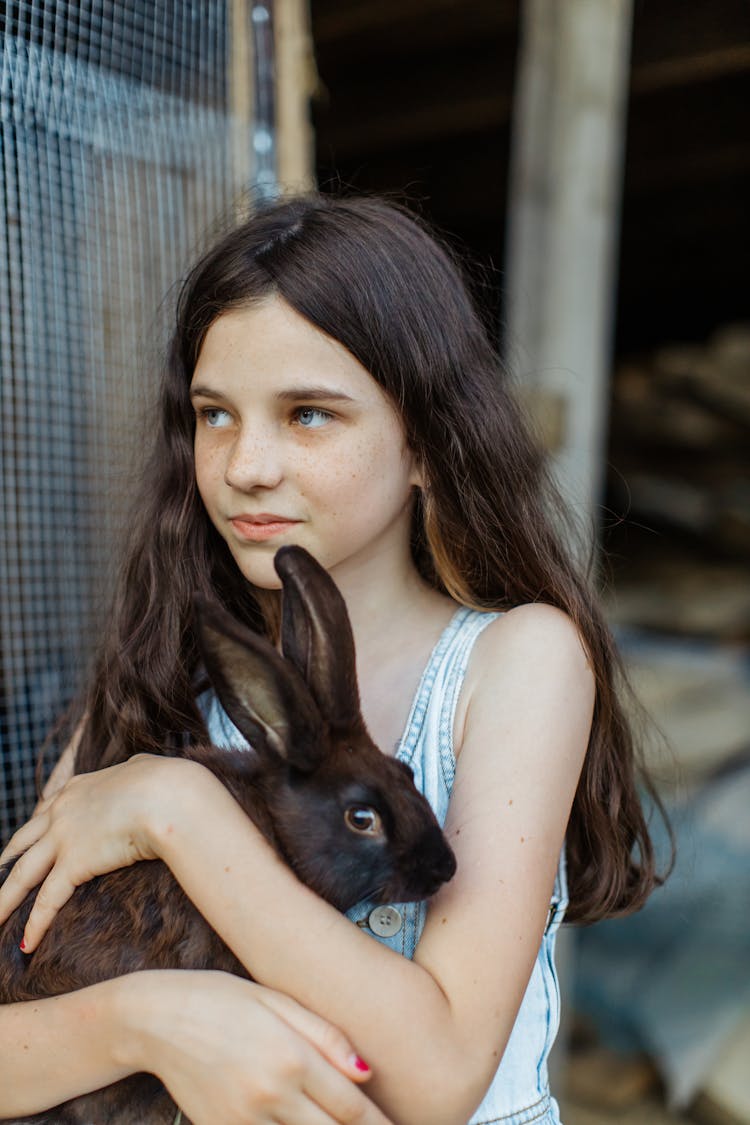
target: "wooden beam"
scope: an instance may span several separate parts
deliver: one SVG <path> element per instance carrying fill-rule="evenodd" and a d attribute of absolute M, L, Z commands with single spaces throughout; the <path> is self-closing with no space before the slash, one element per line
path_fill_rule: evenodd
<path fill-rule="evenodd" d="M 429 86 L 429 98 L 423 90 L 429 85 L 426 71 L 422 68 L 418 85 L 412 77 L 411 85 L 400 76 L 383 78 L 377 105 L 369 104 L 361 87 L 342 83 L 335 91 L 336 102 L 342 107 L 329 125 L 324 110 L 320 115 L 321 138 L 338 158 L 368 157 L 374 153 L 449 137 L 487 133 L 505 126 L 510 121 L 511 93 L 504 89 L 496 70 L 492 74 L 481 65 L 454 75 L 449 82 Z M 750 71 L 750 48 L 750 44 L 641 66 L 631 73 L 630 91 L 636 98 L 685 86 L 708 82 Z M 685 160 L 695 159 L 695 152 L 685 154 Z M 739 164 L 744 164 L 740 153 Z"/>
<path fill-rule="evenodd" d="M 634 5 L 632 56 L 634 69 L 705 53 L 710 53 L 750 43 L 750 6 L 746 0 L 713 0 L 709 3 L 687 3 L 683 0 L 659 0 L 658 3 L 641 2 Z"/>
<path fill-rule="evenodd" d="M 711 81 L 727 76 L 750 71 L 750 42 L 705 52 L 695 53 L 677 58 L 669 58 L 653 63 L 640 65 L 634 68 L 631 83 L 631 94 L 638 96 L 676 87 Z"/>
<path fill-rule="evenodd" d="M 478 12 L 485 12 L 495 27 L 500 23 L 512 26 L 517 17 L 517 3 L 512 0 L 487 0 L 483 3 L 473 0 L 467 13 L 467 0 L 349 0 L 345 3 L 334 0 L 329 6 L 317 2 L 314 7 L 313 18 L 315 43 L 320 46 L 346 39 L 384 30 L 393 33 L 402 25 L 443 16 L 458 21 L 468 18 L 476 20 Z"/>
<path fill-rule="evenodd" d="M 467 91 L 464 95 L 448 103 L 432 103 L 420 105 L 415 102 L 384 105 L 384 111 L 373 116 L 363 112 L 348 122 L 326 127 L 325 122 L 320 123 L 321 141 L 333 151 L 335 158 L 349 158 L 356 155 L 370 156 L 379 152 L 458 135 L 469 135 L 492 131 L 507 125 L 510 119 L 511 95 L 475 93 Z"/>

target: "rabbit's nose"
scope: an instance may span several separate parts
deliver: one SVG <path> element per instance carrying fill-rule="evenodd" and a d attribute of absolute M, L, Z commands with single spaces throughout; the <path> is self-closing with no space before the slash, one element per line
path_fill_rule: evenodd
<path fill-rule="evenodd" d="M 433 883 L 432 894 L 443 884 L 447 882 L 452 878 L 456 871 L 457 866 L 455 856 L 448 846 L 445 844 L 439 856 L 433 864 L 431 874 L 433 879 Z"/>
<path fill-rule="evenodd" d="M 450 880 L 456 872 L 457 864 L 454 853 L 446 844 L 446 848 L 440 868 L 438 873 L 442 882 L 446 882 Z"/>
<path fill-rule="evenodd" d="M 456 862 L 454 854 L 446 842 L 442 832 L 436 825 L 426 831 L 422 839 L 421 853 L 426 861 L 424 865 L 425 875 L 429 879 L 432 889 L 431 893 L 455 874 L 456 868 Z"/>

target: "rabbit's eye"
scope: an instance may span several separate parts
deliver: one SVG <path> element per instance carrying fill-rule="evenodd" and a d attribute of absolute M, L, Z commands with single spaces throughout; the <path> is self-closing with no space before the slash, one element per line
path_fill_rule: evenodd
<path fill-rule="evenodd" d="M 345 810 L 345 823 L 350 830 L 359 834 L 368 835 L 378 835 L 382 833 L 382 820 L 376 810 L 368 806 L 353 805 Z"/>

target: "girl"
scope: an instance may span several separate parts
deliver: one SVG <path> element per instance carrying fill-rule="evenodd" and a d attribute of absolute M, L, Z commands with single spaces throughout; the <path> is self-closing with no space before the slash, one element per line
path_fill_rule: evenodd
<path fill-rule="evenodd" d="M 281 202 L 234 230 L 197 265 L 184 285 L 161 400 L 159 432 L 112 618 L 90 689 L 74 716 L 78 736 L 61 761 L 34 818 L 11 840 L 5 854 L 24 853 L 0 893 L 0 918 L 4 919 L 32 886 L 42 885 L 23 937 L 31 953 L 76 884 L 139 859 L 161 858 L 260 985 L 217 974 L 139 973 L 69 996 L 0 1010 L 0 1114 L 28 1113 L 141 1069 L 157 1073 L 194 1124 L 364 1122 L 415 1125 L 558 1123 L 558 1108 L 548 1089 L 546 1061 L 560 1017 L 553 942 L 563 916 L 582 923 L 639 907 L 656 882 L 651 845 L 635 789 L 633 745 L 615 691 L 616 656 L 591 592 L 554 530 L 542 466 L 456 264 L 412 216 L 383 200 L 314 197 Z M 189 602 L 194 590 L 214 594 L 246 622 L 275 636 L 278 593 L 272 555 L 287 542 L 303 545 L 330 571 L 346 599 L 356 640 L 363 713 L 380 748 L 408 763 L 442 821 L 457 856 L 458 872 L 426 908 L 395 904 L 386 933 L 365 902 L 343 918 L 296 880 L 212 775 L 194 763 L 160 755 L 186 738 L 238 739 L 215 700 L 202 691 Z M 372 1068 L 368 1101 L 353 1083 Z"/>

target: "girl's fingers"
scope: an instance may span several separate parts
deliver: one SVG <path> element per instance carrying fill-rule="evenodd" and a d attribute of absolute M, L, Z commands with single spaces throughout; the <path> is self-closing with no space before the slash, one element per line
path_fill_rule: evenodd
<path fill-rule="evenodd" d="M 0 890 L 0 925 L 6 920 L 35 887 L 40 887 L 25 926 L 22 949 L 29 953 L 34 950 L 59 910 L 70 897 L 75 889 L 76 884 L 62 872 L 55 849 L 46 837 L 29 847 L 15 862 Z"/>
<path fill-rule="evenodd" d="M 128 1002 L 134 1004 L 124 1024 L 139 1029 L 136 1063 L 147 1061 L 191 1121 L 199 1125 L 214 1125 L 217 1121 L 241 1125 L 391 1125 L 360 1088 L 315 1046 L 319 1025 L 326 1023 L 316 1016 L 305 1022 L 300 1004 L 262 986 L 221 972 L 173 972 L 135 973 Z M 327 1043 L 327 1051 L 346 1058 L 352 1053 L 351 1044 L 343 1036 L 344 1048 Z"/>
<path fill-rule="evenodd" d="M 311 1067 L 304 1091 L 310 1101 L 308 1114 L 310 1125 L 331 1125 L 332 1121 L 339 1125 L 391 1125 L 389 1120 L 361 1089 L 335 1070 L 320 1065 Z"/>
<path fill-rule="evenodd" d="M 326 1059 L 349 1079 L 361 1082 L 370 1077 L 371 1071 L 365 1062 L 360 1058 L 348 1037 L 336 1027 L 284 994 L 271 990 L 265 990 L 258 995 L 261 1002 L 276 1013 L 290 1026 L 305 1037 L 317 1050 Z"/>
<path fill-rule="evenodd" d="M 34 951 L 62 906 L 67 902 L 76 888 L 76 884 L 60 872 L 58 867 L 54 867 L 40 887 L 25 926 L 22 946 L 23 952 L 30 953 Z"/>
<path fill-rule="evenodd" d="M 36 843 L 47 830 L 49 826 L 49 817 L 45 809 L 40 807 L 29 821 L 16 831 L 0 854 L 0 865 L 28 850 L 32 845 Z"/>
<path fill-rule="evenodd" d="M 262 990 L 257 993 L 259 999 L 306 1039 L 316 1050 L 311 1056 L 304 1084 L 304 1092 L 310 1100 L 305 1107 L 305 1116 L 295 1114 L 288 1125 L 333 1125 L 390 1125 L 389 1120 L 352 1080 L 361 1082 L 371 1076 L 371 1070 L 358 1055 L 348 1037 L 332 1024 L 284 994 L 271 990 Z"/>
<path fill-rule="evenodd" d="M 312 1099 L 301 1094 L 299 1103 L 290 1111 L 288 1115 L 283 1112 L 277 1115 L 278 1121 L 283 1125 L 333 1125 L 343 1120 L 322 1108 Z"/>
<path fill-rule="evenodd" d="M 42 840 L 34 844 L 17 859 L 0 889 L 0 924 L 4 923 L 10 915 L 24 900 L 30 891 L 39 885 L 49 874 L 53 867 L 55 860 L 54 852 L 48 842 Z"/>
<path fill-rule="evenodd" d="M 307 1098 L 302 1098 L 299 1109 L 295 1108 L 294 1115 L 289 1117 L 283 1116 L 279 1118 L 281 1125 L 302 1125 L 330 1125 L 336 1120 Z"/>

